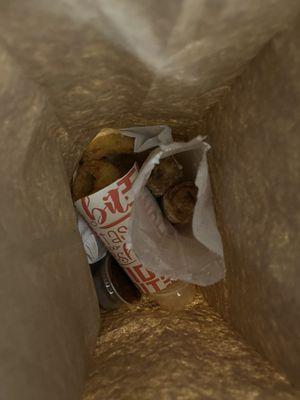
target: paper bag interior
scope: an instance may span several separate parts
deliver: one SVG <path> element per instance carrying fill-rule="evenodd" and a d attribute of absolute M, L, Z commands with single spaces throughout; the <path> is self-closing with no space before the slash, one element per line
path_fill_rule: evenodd
<path fill-rule="evenodd" d="M 299 2 L 290 0 L 240 2 L 236 1 L 125 1 L 14 0 L 0 2 L 0 29 L 1 201 L 0 355 L 0 398 L 5 400 L 146 399 L 299 399 L 300 337 L 299 244 L 299 155 L 300 55 Z M 150 304 L 144 304 L 131 311 L 125 310 L 99 315 L 94 289 L 76 226 L 69 186 L 70 179 L 84 147 L 103 126 L 117 128 L 153 124 L 170 124 L 178 141 L 205 134 L 212 147 L 209 162 L 217 221 L 223 240 L 226 268 L 226 279 L 211 287 L 199 289 L 198 298 L 185 310 L 171 315 Z"/>

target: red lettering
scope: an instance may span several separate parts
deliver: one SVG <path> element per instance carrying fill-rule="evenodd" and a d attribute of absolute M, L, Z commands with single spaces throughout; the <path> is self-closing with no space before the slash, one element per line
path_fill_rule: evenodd
<path fill-rule="evenodd" d="M 124 225 L 122 227 L 121 225 L 118 229 L 118 231 L 120 234 L 124 234 L 127 233 L 128 229 L 128 227 Z"/>
<path fill-rule="evenodd" d="M 107 234 L 110 239 L 112 242 L 113 243 L 122 243 L 123 239 L 123 238 L 118 235 L 118 232 L 116 232 L 112 230 L 113 231 L 108 231 Z"/>
<path fill-rule="evenodd" d="M 114 255 L 118 260 L 119 264 L 124 267 L 124 266 L 132 263 L 126 256 L 123 252 L 118 252 L 120 253 L 115 253 Z"/>
<path fill-rule="evenodd" d="M 102 199 L 105 201 L 106 208 L 113 214 L 118 213 L 126 213 L 132 205 L 132 203 L 127 203 L 125 208 L 122 204 L 118 190 L 119 189 L 113 189 L 109 191 L 108 190 L 108 194 Z"/>
<path fill-rule="evenodd" d="M 135 274 L 130 267 L 126 267 L 128 268 L 125 268 L 126 273 L 129 275 L 133 282 L 138 283 L 139 281 Z"/>
<path fill-rule="evenodd" d="M 155 274 L 152 272 L 146 269 L 141 265 L 138 265 L 133 267 L 135 271 L 139 277 L 143 282 L 147 282 L 152 279 L 155 278 Z M 145 275 L 144 271 L 148 274 L 149 275 Z"/>
<path fill-rule="evenodd" d="M 104 209 L 96 208 L 94 208 L 92 211 L 93 215 L 95 211 L 98 211 L 100 215 L 99 214 L 98 220 L 99 221 L 97 221 L 100 226 L 104 221 L 105 221 L 107 217 L 107 214 L 104 207 Z"/>
<path fill-rule="evenodd" d="M 135 258 L 135 256 L 132 249 L 128 249 L 127 245 L 128 244 L 124 243 L 123 248 L 123 250 L 125 254 L 130 260 L 134 260 Z"/>
<path fill-rule="evenodd" d="M 133 168 L 120 180 L 117 182 L 118 186 L 125 185 L 125 188 L 121 191 L 123 195 L 124 194 L 127 193 L 131 188 L 133 183 L 131 180 L 132 176 L 134 175 L 137 170 L 137 165 L 135 164 Z"/>
<path fill-rule="evenodd" d="M 150 293 L 148 289 L 144 283 L 140 283 L 137 285 L 139 285 L 143 293 L 149 294 Z"/>
<path fill-rule="evenodd" d="M 148 285 L 150 285 L 154 288 L 156 292 L 159 292 L 161 290 L 158 284 L 156 283 L 160 281 L 159 280 L 161 279 L 157 278 L 151 281 L 146 283 L 146 285 L 150 286 Z"/>
<path fill-rule="evenodd" d="M 89 219 L 94 220 L 95 218 L 94 216 L 90 211 L 88 207 L 90 203 L 90 201 L 89 197 L 85 197 L 81 199 L 81 201 L 82 207 Z"/>

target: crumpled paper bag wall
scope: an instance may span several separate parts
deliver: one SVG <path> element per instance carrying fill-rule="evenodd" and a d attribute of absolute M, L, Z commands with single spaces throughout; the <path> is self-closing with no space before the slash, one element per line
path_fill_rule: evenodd
<path fill-rule="evenodd" d="M 5 400 L 18 398 L 73 399 L 80 397 L 86 366 L 85 358 L 95 339 L 97 331 L 96 304 L 75 224 L 68 188 L 68 180 L 84 146 L 104 126 L 124 127 L 139 124 L 165 123 L 171 125 L 178 138 L 208 133 L 215 149 L 211 156 L 211 168 L 219 223 L 223 236 L 228 273 L 226 283 L 208 291 L 207 297 L 252 344 L 296 383 L 299 366 L 297 343 L 299 300 L 296 289 L 299 278 L 294 267 L 298 258 L 293 240 L 297 217 L 289 218 L 296 197 L 288 189 L 296 183 L 296 129 L 299 123 L 296 111 L 299 104 L 299 52 L 296 44 L 297 32 L 285 33 L 277 38 L 266 49 L 260 50 L 276 33 L 288 29 L 299 11 L 299 2 L 278 0 L 242 2 L 237 0 L 217 1 L 118 1 L 16 0 L 0 3 L 0 71 L 1 133 L 3 149 L 1 153 L 2 232 L 1 313 L 3 320 L 1 334 L 1 387 Z M 255 183 L 250 172 L 261 166 L 262 174 L 256 173 Z M 259 192 L 248 193 L 256 184 L 261 179 Z M 287 175 L 282 153 L 289 155 Z M 70 206 L 57 211 L 68 197 Z M 284 181 L 289 185 L 280 191 L 276 190 Z M 201 368 L 196 356 L 192 361 Z M 253 155 L 258 152 L 258 164 Z M 123 376 L 123 384 L 130 385 Z M 273 160 L 270 166 L 264 160 Z M 212 108 L 219 101 L 218 109 Z"/>

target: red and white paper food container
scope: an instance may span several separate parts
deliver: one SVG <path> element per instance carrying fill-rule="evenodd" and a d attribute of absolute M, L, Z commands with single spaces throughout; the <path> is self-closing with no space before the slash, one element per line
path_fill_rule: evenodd
<path fill-rule="evenodd" d="M 131 279 L 142 292 L 148 294 L 157 293 L 166 288 L 172 283 L 171 279 L 158 276 L 142 264 L 139 260 L 132 247 L 129 231 L 130 220 L 132 217 L 132 209 L 134 200 L 132 186 L 138 175 L 138 168 L 136 163 L 127 174 L 110 185 L 99 191 L 83 198 L 75 202 L 75 206 L 93 230 L 100 238 L 108 250 L 124 269 Z"/>

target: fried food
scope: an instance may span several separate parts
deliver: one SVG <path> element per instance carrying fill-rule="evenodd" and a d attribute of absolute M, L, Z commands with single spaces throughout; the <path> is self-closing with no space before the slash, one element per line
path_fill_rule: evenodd
<path fill-rule="evenodd" d="M 106 156 L 106 159 L 119 169 L 123 176 L 124 175 L 125 175 L 133 166 L 137 160 L 137 159 L 134 154 L 110 154 Z"/>
<path fill-rule="evenodd" d="M 122 172 L 114 165 L 106 159 L 102 159 L 100 160 L 94 160 L 86 162 L 86 166 L 95 179 L 92 194 L 104 188 L 114 182 L 122 176 Z"/>
<path fill-rule="evenodd" d="M 193 213 L 197 198 L 197 194 L 198 190 L 193 182 L 188 181 L 186 182 L 182 182 L 174 186 L 167 191 L 163 197 L 162 205 L 164 213 L 168 220 L 174 224 L 186 224 L 192 220 Z"/>
<path fill-rule="evenodd" d="M 92 140 L 85 150 L 83 154 L 83 160 L 99 160 L 104 157 L 110 154 L 128 154 L 133 153 L 134 149 L 134 138 L 129 137 L 122 134 L 119 130 L 107 128 L 108 129 L 102 129 L 98 135 Z"/>
<path fill-rule="evenodd" d="M 76 176 L 73 181 L 72 186 L 72 193 L 73 201 L 77 201 L 77 200 L 86 196 L 92 192 L 94 183 L 94 178 L 84 166 L 85 165 L 79 165 Z"/>
<path fill-rule="evenodd" d="M 89 160 L 82 163 L 77 170 L 77 174 L 73 182 L 72 189 L 73 196 L 73 200 L 75 201 L 90 194 L 94 193 L 100 190 L 109 185 L 121 177 L 122 175 L 121 171 L 114 165 L 106 159 L 102 159 L 100 160 Z"/>
<path fill-rule="evenodd" d="M 147 187 L 150 189 L 154 196 L 159 197 L 161 196 L 171 187 L 182 180 L 183 176 L 183 169 L 182 167 L 175 158 L 172 156 L 162 159 L 159 164 L 155 166 L 147 183 Z"/>

